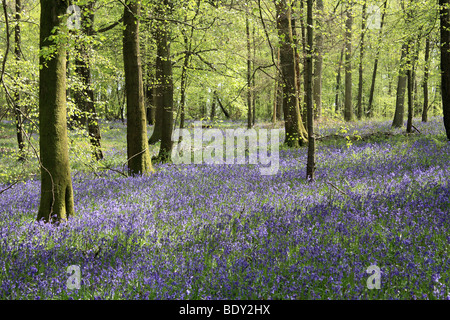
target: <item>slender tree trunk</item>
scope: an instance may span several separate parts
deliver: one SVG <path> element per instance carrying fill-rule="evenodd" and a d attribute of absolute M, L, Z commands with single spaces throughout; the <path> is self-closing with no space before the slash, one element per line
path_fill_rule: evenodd
<path fill-rule="evenodd" d="M 441 91 L 443 107 L 443 120 L 446 131 L 447 138 L 450 140 L 450 21 L 449 12 L 450 0 L 439 0 L 440 10 L 440 20 L 441 24 L 440 29 L 441 51 Z"/>
<path fill-rule="evenodd" d="M 24 151 L 25 145 L 24 136 L 22 108 L 21 105 L 20 89 L 16 88 L 14 95 L 15 105 L 16 131 L 19 151 L 18 161 L 25 161 L 25 156 Z M 22 8 L 20 0 L 15 0 L 15 15 L 16 23 L 14 31 L 15 35 L 15 42 L 14 53 L 16 61 L 21 61 L 21 48 L 20 50 L 21 42 L 21 32 L 20 25 Z M 20 72 L 17 73 L 17 78 L 20 78 Z"/>
<path fill-rule="evenodd" d="M 65 29 L 65 19 L 62 18 L 66 12 L 67 6 L 66 2 L 54 0 L 41 0 L 40 27 L 40 50 L 50 46 L 56 46 L 56 51 L 49 57 L 40 57 L 39 105 L 40 153 L 41 177 L 41 193 L 40 204 L 37 219 L 49 222 L 57 222 L 65 221 L 74 215 L 73 193 L 68 150 L 66 107 L 66 52 L 64 47 L 50 37 L 55 28 Z"/>
<path fill-rule="evenodd" d="M 190 65 L 191 51 L 189 40 L 186 34 L 183 34 L 184 45 L 185 47 L 186 53 L 184 58 L 181 77 L 180 92 L 180 129 L 183 129 L 185 125 L 185 104 L 186 98 L 187 76 L 187 71 Z M 180 136 L 181 140 L 182 136 Z"/>
<path fill-rule="evenodd" d="M 352 95 L 352 65 L 351 61 L 352 53 L 352 23 L 353 25 L 352 8 L 353 4 L 352 0 L 349 0 L 347 8 L 346 19 L 345 28 L 346 26 L 345 35 L 345 86 L 344 109 L 344 117 L 345 121 L 353 121 Z"/>
<path fill-rule="evenodd" d="M 285 135 L 286 133 L 285 144 L 289 147 L 298 147 L 305 144 L 307 140 L 307 133 L 304 127 L 298 106 L 297 91 L 295 68 L 295 56 L 293 46 L 290 7 L 285 0 L 281 1 L 275 1 L 277 14 L 277 23 L 278 35 L 281 43 L 280 52 L 280 63 L 282 75 L 283 91 L 283 108 L 285 123 Z"/>
<path fill-rule="evenodd" d="M 408 110 L 407 129 L 407 133 L 412 133 L 412 129 L 413 111 L 413 76 L 412 74 L 413 72 L 410 67 L 407 72 L 407 79 L 408 99 Z"/>
<path fill-rule="evenodd" d="M 215 119 L 216 107 L 216 98 L 217 97 L 213 96 L 211 108 L 211 112 L 210 119 L 213 120 Z"/>
<path fill-rule="evenodd" d="M 308 181 L 314 181 L 315 161 L 315 149 L 314 126 L 314 120 L 313 87 L 313 21 L 312 14 L 313 4 L 313 0 L 307 0 L 307 52 L 306 59 L 305 72 L 307 76 L 306 93 L 306 101 L 308 130 L 308 146 L 307 167 L 307 171 L 306 175 Z"/>
<path fill-rule="evenodd" d="M 370 89 L 368 105 L 367 110 L 367 116 L 372 118 L 373 114 L 373 101 L 374 97 L 375 85 L 377 73 L 379 58 L 380 51 L 380 47 L 378 47 L 376 53 L 376 54 L 372 76 L 371 88 Z M 386 12 L 387 4 L 388 0 L 385 0 L 383 5 L 383 9 L 381 19 L 380 29 L 378 39 L 378 43 L 381 44 L 382 39 L 382 35 L 384 23 Z"/>
<path fill-rule="evenodd" d="M 255 93 L 256 85 L 256 76 L 253 76 L 252 81 L 252 108 L 253 106 L 252 115 L 252 120 L 253 126 L 255 125 L 256 121 L 256 91 Z M 256 43 L 255 32 L 256 28 L 254 23 L 253 25 L 252 31 L 253 47 L 252 70 L 252 74 L 253 73 L 255 72 L 256 54 Z"/>
<path fill-rule="evenodd" d="M 428 116 L 429 98 L 428 89 L 429 67 L 430 43 L 430 37 L 427 37 L 426 40 L 424 63 L 425 63 L 424 69 L 423 90 L 423 101 L 422 118 L 422 122 L 427 122 L 428 120 Z"/>
<path fill-rule="evenodd" d="M 247 6 L 246 17 L 246 26 L 247 48 L 247 113 L 248 111 L 247 120 L 247 128 L 250 129 L 252 128 L 252 94 L 251 71 L 251 51 L 250 30 L 250 26 L 248 8 Z"/>
<path fill-rule="evenodd" d="M 338 63 L 338 69 L 336 75 L 336 79 L 335 98 L 335 111 L 336 115 L 339 111 L 340 109 L 340 99 L 339 101 L 341 79 L 341 71 L 343 59 L 343 53 L 344 55 L 345 48 L 344 48 L 341 50 L 340 59 Z"/>
<path fill-rule="evenodd" d="M 75 71 L 83 85 L 82 89 L 75 92 L 75 102 L 82 113 L 79 120 L 83 126 L 87 126 L 89 136 L 92 147 L 93 156 L 98 160 L 103 159 L 103 154 L 101 150 L 101 137 L 97 114 L 94 103 L 94 93 L 91 82 L 90 58 L 85 44 L 81 40 L 80 43 L 76 45 L 77 54 L 75 60 Z M 92 12 L 95 2 L 89 2 L 89 3 L 81 7 L 81 26 L 83 33 L 88 36 L 92 36 L 93 32 L 94 15 Z"/>
<path fill-rule="evenodd" d="M 156 70 L 159 87 L 162 93 L 157 96 L 158 101 L 158 107 L 162 110 L 161 144 L 157 159 L 161 162 L 166 162 L 170 161 L 171 153 L 173 145 L 172 139 L 173 127 L 173 99 L 174 91 L 173 82 L 172 63 L 170 59 L 170 49 L 168 23 L 165 21 L 160 23 L 161 25 L 158 29 L 156 40 L 158 49 L 157 58 L 157 66 Z M 170 5 L 168 0 L 164 0 L 162 12 L 163 17 L 167 17 Z"/>
<path fill-rule="evenodd" d="M 403 124 L 404 112 L 404 106 L 405 94 L 407 82 L 407 74 L 406 76 L 407 66 L 408 62 L 407 62 L 409 54 L 409 40 L 403 44 L 401 51 L 400 68 L 398 78 L 397 90 L 396 105 L 393 123 L 392 126 L 400 128 Z"/>
<path fill-rule="evenodd" d="M 360 46 L 360 50 L 359 73 L 358 90 L 357 103 L 357 118 L 361 120 L 363 113 L 362 101 L 363 89 L 363 65 L 365 44 L 364 41 L 366 29 L 366 10 L 367 6 L 366 1 L 363 2 L 362 13 L 361 35 Z"/>
<path fill-rule="evenodd" d="M 305 97 L 303 91 L 306 90 L 306 86 L 307 76 L 305 71 L 305 67 L 301 72 L 300 67 L 302 62 L 304 67 L 306 65 L 306 45 L 307 47 L 305 20 L 303 16 L 304 8 L 304 1 L 302 0 L 300 2 L 300 11 L 301 13 L 298 18 L 300 22 L 300 40 L 297 33 L 296 20 L 295 18 L 291 16 L 291 26 L 293 38 L 295 57 L 295 72 L 296 76 L 297 92 L 297 97 L 299 108 L 300 114 L 302 118 L 302 122 L 306 131 L 307 125 L 307 114 L 306 101 L 301 99 Z M 296 6 L 296 0 L 291 1 L 291 6 Z M 301 82 L 303 76 L 304 87 L 302 87 Z M 300 60 L 300 51 L 303 57 Z M 301 44 L 301 52 L 299 48 Z"/>
<path fill-rule="evenodd" d="M 276 96 L 277 94 L 276 114 L 276 118 L 278 121 L 282 120 L 283 114 L 283 87 L 281 70 L 280 57 L 280 48 L 278 48 L 277 60 L 278 66 L 277 71 L 278 69 L 277 76 L 277 91 Z"/>
<path fill-rule="evenodd" d="M 320 118 L 322 115 L 322 80 L 323 58 L 323 36 L 321 28 L 322 24 L 321 18 L 316 19 L 318 31 L 315 34 L 315 49 L 316 57 L 315 55 L 314 73 L 313 96 L 315 107 L 315 111 L 314 115 L 316 119 Z M 323 14 L 324 9 L 323 0 L 316 0 L 317 11 Z"/>
<path fill-rule="evenodd" d="M 123 52 L 125 76 L 125 85 L 127 101 L 127 146 L 128 170 L 131 175 L 146 174 L 153 172 L 149 148 L 147 142 L 146 110 L 145 110 L 142 80 L 142 71 L 139 41 L 139 22 L 138 18 L 140 14 L 140 2 L 136 1 L 127 1 L 127 7 L 124 8 L 124 22 L 125 28 L 123 34 Z"/>

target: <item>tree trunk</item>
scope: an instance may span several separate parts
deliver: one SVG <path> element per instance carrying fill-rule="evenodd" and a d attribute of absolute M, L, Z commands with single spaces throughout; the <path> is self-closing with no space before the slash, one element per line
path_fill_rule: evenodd
<path fill-rule="evenodd" d="M 66 107 L 66 52 L 63 45 L 58 45 L 57 41 L 49 38 L 55 28 L 65 28 L 65 19 L 60 18 L 66 14 L 67 2 L 52 0 L 41 0 L 40 27 L 40 50 L 54 45 L 57 51 L 49 57 L 40 57 L 39 106 L 39 118 L 40 140 L 39 138 L 41 173 L 41 192 L 40 205 L 37 217 L 37 221 L 54 222 L 58 223 L 66 220 L 74 215 L 73 191 L 70 168 L 68 150 Z"/>
<path fill-rule="evenodd" d="M 124 8 L 124 24 L 125 28 L 123 34 L 123 51 L 125 78 L 125 85 L 127 104 L 127 148 L 128 166 L 129 174 L 134 175 L 151 173 L 153 171 L 149 149 L 147 142 L 146 109 L 145 110 L 142 80 L 142 71 L 139 41 L 139 27 L 140 3 L 136 1 L 127 1 L 127 7 Z"/>
<path fill-rule="evenodd" d="M 375 87 L 376 78 L 378 66 L 379 56 L 380 52 L 380 48 L 378 46 L 376 53 L 376 54 L 372 76 L 371 89 L 370 87 L 369 100 L 367 110 L 367 116 L 372 118 L 373 114 L 373 102 Z M 378 39 L 378 43 L 381 44 L 382 40 L 382 31 L 383 29 L 386 12 L 387 4 L 388 0 L 385 0 L 383 6 L 383 10 L 381 20 L 380 29 Z"/>
<path fill-rule="evenodd" d="M 277 16 L 277 26 L 280 43 L 280 63 L 282 76 L 283 90 L 283 108 L 285 123 L 285 144 L 289 147 L 298 147 L 305 144 L 307 140 L 307 133 L 302 121 L 299 109 L 296 89 L 295 58 L 292 35 L 290 7 L 285 0 L 280 1 L 275 1 Z"/>
<path fill-rule="evenodd" d="M 307 52 L 306 59 L 305 72 L 307 76 L 306 91 L 306 100 L 308 132 L 308 145 L 307 168 L 306 176 L 308 181 L 314 181 L 315 161 L 315 149 L 314 126 L 314 120 L 313 87 L 313 21 L 312 14 L 313 4 L 313 0 L 307 0 Z"/>
<path fill-rule="evenodd" d="M 247 114 L 247 128 L 250 129 L 252 128 L 252 94 L 251 71 L 251 51 L 250 30 L 250 26 L 248 8 L 247 6 L 246 17 L 246 26 L 247 48 Z"/>
<path fill-rule="evenodd" d="M 341 75 L 341 69 L 343 60 L 343 56 L 345 48 L 344 47 L 341 51 L 340 55 L 340 59 L 338 63 L 338 69 L 336 75 L 336 79 L 335 98 L 335 111 L 336 115 L 339 111 L 340 109 L 340 102 L 339 97 L 340 93 Z"/>
<path fill-rule="evenodd" d="M 172 141 L 173 125 L 173 97 L 174 93 L 173 86 L 173 82 L 172 63 L 170 59 L 170 49 L 168 23 L 164 21 L 159 24 L 161 24 L 157 31 L 156 39 L 158 51 L 156 65 L 157 63 L 156 74 L 159 83 L 160 93 L 157 97 L 158 101 L 158 107 L 161 111 L 162 118 L 161 131 L 161 144 L 157 160 L 161 162 L 167 162 L 170 160 L 173 143 Z M 163 17 L 167 17 L 169 8 L 169 4 L 167 0 L 164 0 L 162 11 Z"/>
<path fill-rule="evenodd" d="M 357 118 L 361 120 L 363 113 L 362 103 L 363 87 L 363 72 L 364 46 L 365 45 L 364 41 L 366 29 L 366 10 L 367 6 L 366 1 L 363 2 L 362 13 L 361 35 L 360 46 L 360 50 L 359 73 L 358 90 L 357 103 Z"/>
<path fill-rule="evenodd" d="M 407 133 L 412 133 L 412 129 L 413 111 L 413 76 L 413 72 L 410 67 L 407 72 L 407 79 L 408 99 L 408 110 L 407 129 Z"/>
<path fill-rule="evenodd" d="M 77 89 L 74 96 L 76 104 L 82 113 L 79 120 L 83 126 L 87 126 L 89 136 L 92 147 L 93 155 L 97 161 L 104 158 L 101 149 L 101 137 L 97 114 L 94 103 L 94 93 L 91 82 L 90 58 L 85 44 L 81 40 L 80 43 L 76 45 L 77 54 L 75 60 L 75 71 L 82 83 L 82 89 Z M 92 12 L 95 2 L 91 2 L 81 7 L 81 26 L 83 34 L 89 36 L 93 35 L 94 14 Z"/>
<path fill-rule="evenodd" d="M 316 57 L 315 55 L 314 73 L 313 96 L 315 106 L 315 110 L 314 117 L 317 119 L 322 116 L 322 80 L 323 58 L 323 37 L 321 28 L 322 22 L 320 18 L 316 20 L 318 32 L 317 31 L 315 35 L 315 49 Z M 322 14 L 324 10 L 323 0 L 316 0 L 317 10 Z"/>
<path fill-rule="evenodd" d="M 409 54 L 409 41 L 404 43 L 401 50 L 400 67 L 398 78 L 397 90 L 396 105 L 393 123 L 392 122 L 392 126 L 400 128 L 403 124 L 404 112 L 404 106 L 405 94 L 407 82 L 406 68 L 408 63 L 407 62 Z"/>
<path fill-rule="evenodd" d="M 428 120 L 428 114 L 429 100 L 428 89 L 429 67 L 430 42 L 430 37 L 427 37 L 426 40 L 424 63 L 425 64 L 424 69 L 423 90 L 423 96 L 424 94 L 423 101 L 422 118 L 422 122 L 427 122 Z"/>
<path fill-rule="evenodd" d="M 352 26 L 353 22 L 352 13 L 352 7 L 353 5 L 352 0 L 350 0 L 347 7 L 345 29 L 345 86 L 344 109 L 344 117 L 345 121 L 353 121 L 352 96 L 352 65 L 351 61 L 352 53 Z"/>
<path fill-rule="evenodd" d="M 255 91 L 256 85 L 256 78 L 255 73 L 252 79 L 252 108 L 253 106 L 252 115 L 252 122 L 253 126 L 255 125 L 256 121 L 256 95 Z M 253 45 L 253 49 L 252 70 L 253 74 L 255 72 L 256 54 L 256 42 L 255 33 L 256 29 L 255 24 L 253 24 L 252 33 Z"/>
<path fill-rule="evenodd" d="M 24 136 L 22 106 L 21 108 L 20 94 L 20 90 L 21 89 L 17 88 L 14 93 L 16 126 L 16 132 L 18 144 L 19 152 L 18 161 L 24 161 L 25 159 L 24 149 L 25 145 Z M 16 61 L 21 61 L 21 48 L 20 50 L 21 42 L 21 35 L 20 24 L 22 8 L 20 0 L 15 0 L 15 15 L 16 23 L 14 31 L 15 35 L 15 42 L 14 53 Z M 20 72 L 17 73 L 17 79 L 21 78 L 20 77 Z"/>
<path fill-rule="evenodd" d="M 440 20 L 441 24 L 440 29 L 441 51 L 441 89 L 443 108 L 443 119 L 447 137 L 450 141 L 450 23 L 449 10 L 450 0 L 439 0 L 440 7 Z"/>
<path fill-rule="evenodd" d="M 276 90 L 275 97 L 276 101 L 274 102 L 275 104 L 275 116 L 277 121 L 278 121 L 282 120 L 283 104 L 283 89 L 281 72 L 280 57 L 280 48 L 278 48 L 277 53 L 277 65 L 276 86 Z"/>

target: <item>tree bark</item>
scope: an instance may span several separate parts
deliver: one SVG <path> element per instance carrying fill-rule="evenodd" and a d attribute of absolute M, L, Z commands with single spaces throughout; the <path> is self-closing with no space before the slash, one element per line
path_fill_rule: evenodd
<path fill-rule="evenodd" d="M 367 110 L 367 115 L 369 118 L 373 116 L 373 103 L 375 87 L 378 65 L 379 59 L 380 49 L 378 46 L 376 53 L 376 54 L 372 76 L 371 89 L 370 87 L 369 100 Z M 381 20 L 380 29 L 378 39 L 378 43 L 381 44 L 382 38 L 382 31 L 383 29 L 386 12 L 387 4 L 388 0 L 385 0 L 383 6 L 383 10 Z"/>
<path fill-rule="evenodd" d="M 299 109 L 297 95 L 297 89 L 295 69 L 295 51 L 293 48 L 290 7 L 286 0 L 275 1 L 277 16 L 277 28 L 280 41 L 280 56 L 281 78 L 283 86 L 283 108 L 285 123 L 285 144 L 289 147 L 298 147 L 307 143 L 307 133 L 302 121 Z"/>
<path fill-rule="evenodd" d="M 336 79 L 335 98 L 335 111 L 336 115 L 339 111 L 340 109 L 340 99 L 339 101 L 341 79 L 341 73 L 343 58 L 343 56 L 345 49 L 344 47 L 341 51 L 340 56 L 340 58 L 338 64 L 338 69 L 336 75 Z"/>
<path fill-rule="evenodd" d="M 53 45 L 57 51 L 48 57 L 40 56 L 39 106 L 40 152 L 41 178 L 41 197 L 37 220 L 41 221 L 58 223 L 66 220 L 74 215 L 73 191 L 69 161 L 66 110 L 66 52 L 64 46 L 53 39 L 49 38 L 55 28 L 65 29 L 65 19 L 61 18 L 66 12 L 68 2 L 53 0 L 41 0 L 40 27 L 40 51 Z"/>
<path fill-rule="evenodd" d="M 441 24 L 440 29 L 441 51 L 441 89 L 443 108 L 443 120 L 448 140 L 450 140 L 450 23 L 449 10 L 450 0 L 439 0 L 440 10 L 440 22 Z"/>
<path fill-rule="evenodd" d="M 353 25 L 352 8 L 353 4 L 352 0 L 349 0 L 347 8 L 345 28 L 345 86 L 344 109 L 344 117 L 345 121 L 353 121 L 352 95 L 352 65 L 351 61 L 352 53 L 352 23 Z"/>
<path fill-rule="evenodd" d="M 357 119 L 361 119 L 363 115 L 362 101 L 363 91 L 363 64 L 365 44 L 364 41 L 366 29 L 366 18 L 367 20 L 366 13 L 367 4 L 365 0 L 363 3 L 362 12 L 361 36 L 360 45 L 360 50 L 359 73 L 358 90 L 357 103 Z"/>
<path fill-rule="evenodd" d="M 127 146 L 128 170 L 130 175 L 150 174 L 153 171 L 149 149 L 147 142 L 146 110 L 145 110 L 142 80 L 142 71 L 139 41 L 139 21 L 137 17 L 140 15 L 140 2 L 131 0 L 133 1 L 127 1 L 127 5 L 124 9 L 124 22 L 125 28 L 123 32 L 123 51 L 125 78 L 125 85 L 127 104 Z"/>
<path fill-rule="evenodd" d="M 246 11 L 246 27 L 247 49 L 247 128 L 250 129 L 252 128 L 252 91 L 251 74 L 252 70 L 251 65 L 251 49 L 250 30 L 250 26 L 248 8 L 247 6 Z"/>
<path fill-rule="evenodd" d="M 306 91 L 306 100 L 308 132 L 308 145 L 307 168 L 306 176 L 308 181 L 314 181 L 315 163 L 315 149 L 314 126 L 314 120 L 313 87 L 313 21 L 312 14 L 313 0 L 307 0 L 307 52 L 306 59 L 305 72 L 307 76 Z"/>
<path fill-rule="evenodd" d="M 422 118 L 422 122 L 427 122 L 428 120 L 428 116 L 429 98 L 428 89 L 429 67 L 430 43 L 430 37 L 427 37 L 426 40 L 425 50 L 424 65 L 425 63 L 424 69 L 423 90 L 423 101 Z"/>
<path fill-rule="evenodd" d="M 16 133 L 18 144 L 19 152 L 18 161 L 25 161 L 24 147 L 25 148 L 24 134 L 23 123 L 23 109 L 21 106 L 20 88 L 17 88 L 14 93 L 16 126 Z M 15 37 L 15 42 L 14 53 L 16 61 L 21 61 L 21 48 L 20 50 L 21 42 L 21 32 L 20 25 L 22 9 L 21 0 L 15 0 L 15 15 L 16 23 L 14 31 Z M 19 80 L 20 76 L 20 72 L 18 72 L 17 77 Z"/>
<path fill-rule="evenodd" d="M 404 43 L 401 50 L 400 67 L 398 78 L 397 90 L 396 103 L 394 118 L 392 125 L 393 127 L 397 127 L 399 128 L 403 126 L 404 110 L 404 106 L 405 94 L 407 82 L 406 67 L 407 69 L 407 61 L 409 54 L 409 41 Z"/>
<path fill-rule="evenodd" d="M 161 110 L 161 144 L 158 156 L 157 157 L 157 161 L 162 162 L 167 162 L 170 160 L 173 143 L 172 141 L 173 125 L 173 94 L 174 96 L 173 82 L 172 63 L 170 59 L 170 49 L 168 23 L 164 21 L 165 22 L 160 22 L 160 28 L 158 26 L 156 40 L 158 50 L 156 64 L 156 75 L 159 86 L 160 92 L 157 96 L 158 105 L 157 108 Z M 167 17 L 169 8 L 169 4 L 167 0 L 164 0 L 162 11 L 163 17 Z"/>
<path fill-rule="evenodd" d="M 413 102 L 414 104 L 413 97 L 413 72 L 410 67 L 407 72 L 407 79 L 408 99 L 408 110 L 407 129 L 407 133 L 412 133 L 412 129 L 413 111 Z"/>
<path fill-rule="evenodd" d="M 92 148 L 92 153 L 96 160 L 103 159 L 103 154 L 101 150 L 101 137 L 97 114 L 94 103 L 94 92 L 92 88 L 91 78 L 90 59 L 88 51 L 82 40 L 76 46 L 77 53 L 75 60 L 75 71 L 82 83 L 82 88 L 77 90 L 76 91 L 74 96 L 76 104 L 82 113 L 80 119 L 81 124 L 87 128 Z M 89 36 L 92 36 L 94 32 L 93 27 L 94 14 L 92 12 L 95 2 L 89 2 L 88 4 L 81 6 L 81 22 L 82 34 Z"/>
<path fill-rule="evenodd" d="M 315 56 L 314 73 L 313 96 L 315 108 L 315 112 L 314 115 L 316 119 L 321 118 L 322 114 L 322 80 L 323 58 L 323 37 L 321 29 L 322 23 L 320 18 L 316 20 L 318 32 L 315 33 Z M 316 4 L 318 12 L 323 13 L 324 9 L 323 0 L 316 0 Z"/>

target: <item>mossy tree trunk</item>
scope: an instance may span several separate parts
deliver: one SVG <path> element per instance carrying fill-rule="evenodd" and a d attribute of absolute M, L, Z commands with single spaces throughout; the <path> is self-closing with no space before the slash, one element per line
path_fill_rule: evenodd
<path fill-rule="evenodd" d="M 407 83 L 407 67 L 408 62 L 407 61 L 409 54 L 409 42 L 405 42 L 402 47 L 401 51 L 400 68 L 398 78 L 397 90 L 396 101 L 396 106 L 392 126 L 399 128 L 403 126 L 404 113 L 404 109 L 405 95 Z"/>
<path fill-rule="evenodd" d="M 275 1 L 277 16 L 277 26 L 280 45 L 280 58 L 281 80 L 283 88 L 283 109 L 285 125 L 285 144 L 289 147 L 298 147 L 307 143 L 307 133 L 301 118 L 297 96 L 297 87 L 295 69 L 295 51 L 292 46 L 293 42 L 292 36 L 290 6 L 287 0 L 280 1 Z"/>
<path fill-rule="evenodd" d="M 140 13 L 140 2 L 134 0 L 126 2 L 127 6 L 124 9 L 124 22 L 125 28 L 123 34 L 123 51 L 125 78 L 125 86 L 127 102 L 127 148 L 128 166 L 129 174 L 134 175 L 147 174 L 153 171 L 147 139 L 146 112 L 144 102 L 143 84 L 139 41 L 139 22 L 138 17 Z"/>
<path fill-rule="evenodd" d="M 41 194 L 40 205 L 37 220 L 43 220 L 47 222 L 59 222 L 65 220 L 74 215 L 73 193 L 69 161 L 68 150 L 66 107 L 66 54 L 64 45 L 58 45 L 56 41 L 49 39 L 54 29 L 58 26 L 61 30 L 65 30 L 65 21 L 62 17 L 66 12 L 68 3 L 64 1 L 52 0 L 41 0 L 40 29 L 40 47 L 42 51 L 51 46 L 55 47 L 56 51 L 48 57 L 40 56 L 40 64 L 39 99 L 40 153 L 41 169 Z"/>

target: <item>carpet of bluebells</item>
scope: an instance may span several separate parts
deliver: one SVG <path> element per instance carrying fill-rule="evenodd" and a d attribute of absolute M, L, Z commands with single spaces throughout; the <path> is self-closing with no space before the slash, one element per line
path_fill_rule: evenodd
<path fill-rule="evenodd" d="M 0 196 L 0 299 L 449 299 L 450 292 L 450 145 L 444 138 L 442 120 L 436 118 L 426 124 L 415 124 L 420 133 L 403 135 L 404 129 L 391 130 L 389 122 L 355 123 L 344 130 L 338 127 L 317 128 L 319 137 L 339 133 L 345 137 L 389 132 L 397 135 L 386 138 L 375 136 L 348 144 L 337 141 L 318 143 L 316 178 L 314 183 L 305 183 L 306 148 L 295 150 L 280 149 L 280 168 L 276 175 L 262 176 L 258 165 L 155 165 L 156 173 L 147 177 L 123 177 L 110 170 L 98 174 L 73 172 L 73 183 L 77 216 L 61 227 L 35 223 L 39 203 L 40 183 L 37 177 L 15 185 Z M 368 289 L 367 281 L 370 276 L 366 271 L 373 264 L 381 270 L 381 289 Z M 80 266 L 81 284 L 79 289 L 68 289 L 68 266 Z"/>

